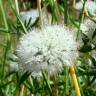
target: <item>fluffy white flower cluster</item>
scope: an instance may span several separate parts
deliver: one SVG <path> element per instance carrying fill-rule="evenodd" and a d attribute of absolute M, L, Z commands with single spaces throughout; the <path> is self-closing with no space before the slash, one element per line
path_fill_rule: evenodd
<path fill-rule="evenodd" d="M 33 10 L 35 9 L 28 11 L 20 12 L 20 14 L 22 21 L 26 22 L 25 21 L 28 23 L 28 22 L 31 17 L 31 24 L 33 24 L 39 16 L 38 10 Z"/>
<path fill-rule="evenodd" d="M 83 20 L 85 21 L 82 23 L 80 28 L 82 32 L 86 35 L 91 39 L 94 31 L 95 31 L 96 27 L 96 23 L 89 19 L 85 19 L 87 20 Z"/>
<path fill-rule="evenodd" d="M 40 70 L 45 70 L 47 71 L 49 75 L 53 75 L 61 71 L 62 71 L 64 65 L 70 66 L 70 65 L 74 63 L 78 56 L 77 46 L 77 42 L 75 41 L 74 36 L 68 29 L 63 26 L 57 25 L 53 25 L 51 26 L 47 26 L 42 29 L 37 29 L 35 28 L 28 33 L 23 36 L 20 40 L 20 42 L 17 47 L 18 64 L 19 68 L 22 72 L 28 71 L 32 72 L 32 74 L 36 76 L 37 75 L 42 71 Z"/>
<path fill-rule="evenodd" d="M 27 21 L 25 22 L 28 24 L 30 17 L 31 19 L 30 25 L 31 24 L 35 23 L 36 20 L 39 16 L 39 11 L 36 9 L 30 9 L 32 10 L 21 12 L 20 11 L 20 15 L 23 22 Z M 47 24 L 51 22 L 50 19 L 51 21 L 51 15 L 49 13 L 46 15 L 45 11 L 42 10 L 42 15 L 43 23 L 47 25 Z"/>
<path fill-rule="evenodd" d="M 96 16 L 96 3 L 94 1 L 88 0 L 87 0 L 85 6 L 85 8 L 91 15 Z M 83 2 L 80 1 L 76 3 L 75 8 L 77 10 L 82 10 L 83 6 Z"/>

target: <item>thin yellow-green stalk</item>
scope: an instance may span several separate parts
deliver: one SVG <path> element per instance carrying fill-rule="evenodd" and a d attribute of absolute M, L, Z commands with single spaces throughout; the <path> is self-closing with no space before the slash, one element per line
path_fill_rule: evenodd
<path fill-rule="evenodd" d="M 17 13 L 19 14 L 19 11 L 18 0 L 15 0 L 15 4 Z"/>
<path fill-rule="evenodd" d="M 21 88 L 19 96 L 24 96 L 24 85 L 22 85 Z"/>
<path fill-rule="evenodd" d="M 79 85 L 77 79 L 75 71 L 74 66 L 70 66 L 69 68 L 71 77 L 72 79 L 73 84 L 75 88 L 76 96 L 81 96 Z"/>
<path fill-rule="evenodd" d="M 40 22 L 41 28 L 43 26 L 43 22 L 42 15 L 41 2 L 41 0 L 37 0 L 37 5 L 39 13 Z"/>
<path fill-rule="evenodd" d="M 55 0 L 53 0 L 53 3 L 55 7 L 55 12 L 57 20 L 58 25 L 59 24 L 62 24 L 61 14 L 60 13 L 58 7 L 57 1 Z"/>

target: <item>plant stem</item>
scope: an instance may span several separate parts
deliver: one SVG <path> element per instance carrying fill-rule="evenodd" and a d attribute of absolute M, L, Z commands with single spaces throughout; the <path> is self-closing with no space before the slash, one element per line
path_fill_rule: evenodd
<path fill-rule="evenodd" d="M 21 85 L 21 88 L 19 96 L 24 96 L 24 85 Z"/>
<path fill-rule="evenodd" d="M 43 26 L 43 22 L 42 15 L 41 4 L 41 0 L 37 0 L 37 5 L 39 13 L 40 21 L 41 28 Z"/>
<path fill-rule="evenodd" d="M 33 82 L 30 74 L 29 79 L 32 86 L 33 86 Z M 30 96 L 34 96 L 31 92 L 30 95 Z"/>
<path fill-rule="evenodd" d="M 60 13 L 58 7 L 57 1 L 55 0 L 53 0 L 53 3 L 55 7 L 55 12 L 57 20 L 58 25 L 59 24 L 62 24 L 61 14 Z"/>
<path fill-rule="evenodd" d="M 68 3 L 67 5 L 68 0 L 64 0 L 64 5 L 63 3 L 64 7 L 64 22 L 67 26 L 68 20 Z"/>
<path fill-rule="evenodd" d="M 84 18 L 84 13 L 86 1 L 84 0 L 82 11 L 80 15 L 80 16 L 79 20 L 80 18 L 79 24 L 78 33 L 77 31 L 77 36 L 76 40 L 78 40 L 78 38 L 80 31 L 80 27 L 82 22 Z"/>
<path fill-rule="evenodd" d="M 15 15 L 19 21 L 25 33 L 27 33 L 27 29 L 26 28 L 19 15 L 20 14 L 17 14 L 16 10 L 15 10 L 13 2 L 10 0 L 8 0 L 11 7 Z"/>
<path fill-rule="evenodd" d="M 72 77 L 73 84 L 75 88 L 76 94 L 76 96 L 81 96 L 79 85 L 77 79 L 74 67 L 72 66 L 69 67 L 71 77 Z"/>
<path fill-rule="evenodd" d="M 15 0 L 15 4 L 17 13 L 19 14 L 19 11 L 18 0 Z"/>
<path fill-rule="evenodd" d="M 3 17 L 4 22 L 6 30 L 8 30 L 8 26 L 5 13 L 3 5 L 2 0 L 0 0 L 0 4 L 1 10 Z"/>
<path fill-rule="evenodd" d="M 54 85 L 52 89 L 52 96 L 58 96 L 58 87 L 57 82 L 58 84 L 57 80 L 58 82 L 57 78 L 58 80 L 57 76 L 58 75 L 51 77 L 51 79 L 54 83 Z"/>
<path fill-rule="evenodd" d="M 73 7 L 75 7 L 76 1 L 77 0 L 73 0 Z"/>
<path fill-rule="evenodd" d="M 82 88 L 80 84 L 79 78 L 77 77 L 78 82 L 79 86 L 82 96 L 85 96 Z M 78 75 L 79 73 L 77 69 L 75 65 L 74 69 L 75 67 L 75 71 Z"/>
<path fill-rule="evenodd" d="M 21 1 L 21 2 L 23 6 L 23 7 L 24 12 L 27 8 L 25 2 L 22 0 Z"/>
<path fill-rule="evenodd" d="M 52 92 L 51 87 L 49 82 L 49 78 L 46 73 L 47 72 L 42 71 L 42 73 L 45 83 L 46 81 L 47 88 L 49 92 L 50 96 L 52 96 Z"/>
<path fill-rule="evenodd" d="M 48 25 L 52 24 L 51 23 L 51 19 L 49 15 L 52 15 L 47 12 L 47 7 L 45 3 L 44 2 L 44 7 L 42 11 L 44 10 L 46 17 L 47 20 L 48 18 Z"/>
<path fill-rule="evenodd" d="M 90 17 L 90 16 L 86 14 L 84 15 L 92 21 L 96 23 L 96 18 L 94 17 Z"/>
<path fill-rule="evenodd" d="M 69 77 L 68 70 L 69 72 L 67 65 L 66 68 L 66 95 L 69 96 Z"/>

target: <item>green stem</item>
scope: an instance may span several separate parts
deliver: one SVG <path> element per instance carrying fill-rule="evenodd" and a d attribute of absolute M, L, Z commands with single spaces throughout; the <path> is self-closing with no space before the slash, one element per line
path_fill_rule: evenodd
<path fill-rule="evenodd" d="M 20 17 L 18 13 L 17 15 L 17 13 L 13 5 L 14 5 L 11 0 L 8 0 L 11 7 L 15 15 L 19 21 L 25 33 L 27 33 L 27 30 L 25 26 Z"/>
<path fill-rule="evenodd" d="M 0 28 L 0 31 L 3 32 L 8 33 L 8 30 L 4 28 Z"/>
<path fill-rule="evenodd" d="M 77 34 L 77 38 L 76 38 L 78 41 L 78 37 L 80 32 L 80 28 L 84 15 L 84 10 L 86 2 L 86 0 L 84 0 L 84 2 L 81 14 L 80 13 L 80 17 L 79 20 L 80 18 L 79 25 L 79 26 Z"/>
<path fill-rule="evenodd" d="M 64 0 L 64 22 L 67 26 L 68 13 L 67 15 L 68 10 L 68 6 L 67 1 L 69 0 Z"/>
<path fill-rule="evenodd" d="M 45 81 L 48 88 L 48 89 L 50 96 L 52 96 L 52 92 L 51 87 L 49 82 L 49 78 L 47 77 L 46 72 L 42 71 L 42 73 L 44 80 Z"/>
<path fill-rule="evenodd" d="M 1 31 L 4 31 L 2 32 L 7 31 L 8 32 L 7 35 L 7 39 L 9 43 L 10 41 L 10 35 L 8 31 L 9 31 L 8 25 L 6 17 L 6 13 L 5 13 L 3 5 L 2 0 L 0 0 L 0 4 L 1 10 L 2 13 L 5 26 L 5 29 Z M 2 28 L 0 28 L 0 29 L 4 29 Z"/>
<path fill-rule="evenodd" d="M 41 4 L 41 0 L 37 0 L 37 4 L 39 13 L 40 23 L 41 27 L 40 25 L 41 29 L 43 25 L 42 13 Z"/>
<path fill-rule="evenodd" d="M 69 76 L 68 67 L 66 65 L 66 95 L 69 96 Z"/>
<path fill-rule="evenodd" d="M 78 77 L 77 75 L 77 78 L 80 89 L 82 96 L 85 96 L 82 88 Z M 75 65 L 75 70 L 78 75 L 80 73 L 78 71 Z"/>
<path fill-rule="evenodd" d="M 57 86 L 58 81 L 57 76 L 55 76 L 51 77 L 51 78 L 54 83 L 54 85 L 52 89 L 52 96 L 58 96 L 59 95 L 58 92 L 58 84 Z"/>
<path fill-rule="evenodd" d="M 0 4 L 1 10 L 3 17 L 4 22 L 6 30 L 8 30 L 8 26 L 5 13 L 3 5 L 2 0 L 0 0 Z"/>
<path fill-rule="evenodd" d="M 61 15 L 59 11 L 58 4 L 56 0 L 53 0 L 54 9 L 57 21 L 58 24 L 62 24 Z"/>
<path fill-rule="evenodd" d="M 18 0 L 15 0 L 15 4 L 17 13 L 19 14 L 19 11 Z"/>

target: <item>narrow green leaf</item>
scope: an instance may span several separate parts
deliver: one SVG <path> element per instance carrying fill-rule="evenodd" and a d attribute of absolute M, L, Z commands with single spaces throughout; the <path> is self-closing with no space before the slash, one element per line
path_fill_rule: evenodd
<path fill-rule="evenodd" d="M 85 46 L 81 47 L 79 51 L 84 53 L 89 52 L 92 50 L 92 46 L 90 45 L 83 45 Z"/>
<path fill-rule="evenodd" d="M 19 86 L 28 78 L 31 73 L 29 72 L 25 72 L 21 77 L 19 82 Z"/>
<path fill-rule="evenodd" d="M 50 93 L 51 96 L 52 94 L 52 90 L 47 77 L 45 73 L 45 72 L 42 71 L 42 74 L 47 85 L 49 93 Z"/>

